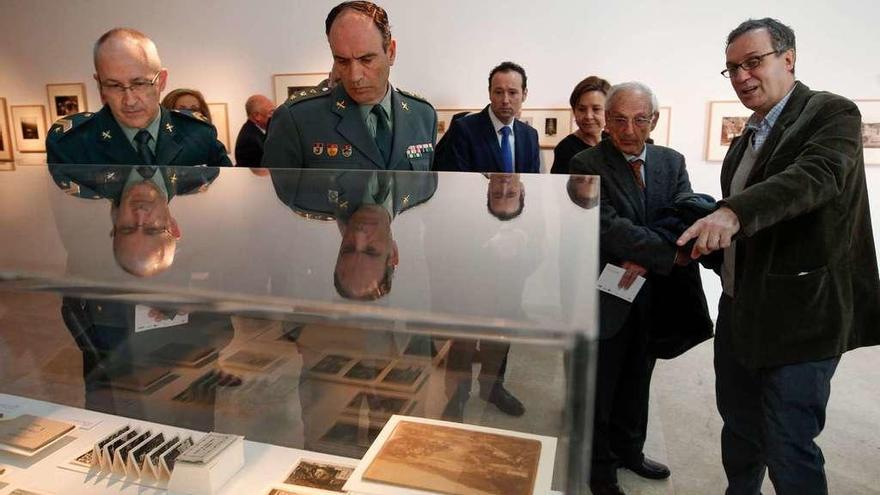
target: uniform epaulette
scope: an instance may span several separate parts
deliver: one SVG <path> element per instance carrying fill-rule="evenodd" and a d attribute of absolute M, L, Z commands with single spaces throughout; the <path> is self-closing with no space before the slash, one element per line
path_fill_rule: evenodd
<path fill-rule="evenodd" d="M 396 87 L 394 88 L 401 94 L 427 104 L 433 108 L 433 105 L 424 97 L 418 94 L 409 92 Z"/>
<path fill-rule="evenodd" d="M 89 112 L 76 113 L 78 114 L 68 115 L 59 119 L 50 127 L 49 136 L 58 135 L 64 135 L 73 129 L 78 127 L 84 123 L 90 120 L 94 117 L 95 113 Z"/>
<path fill-rule="evenodd" d="M 201 113 L 197 111 L 181 110 L 172 109 L 170 111 L 178 115 L 181 115 L 206 124 L 211 125 L 211 123 L 206 116 Z"/>
<path fill-rule="evenodd" d="M 326 96 L 331 94 L 331 89 L 325 86 L 318 86 L 300 90 L 291 94 L 287 101 L 286 100 L 285 105 L 293 104 L 319 97 Z"/>

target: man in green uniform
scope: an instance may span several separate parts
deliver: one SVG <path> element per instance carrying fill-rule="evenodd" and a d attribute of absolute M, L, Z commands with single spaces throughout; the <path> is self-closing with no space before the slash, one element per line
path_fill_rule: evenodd
<path fill-rule="evenodd" d="M 116 28 L 101 36 L 94 46 L 95 77 L 105 106 L 97 113 L 84 112 L 59 119 L 51 128 L 46 139 L 48 163 L 66 164 L 141 165 L 193 165 L 226 166 L 232 165 L 223 146 L 217 139 L 216 129 L 200 115 L 182 111 L 170 111 L 159 107 L 160 93 L 165 89 L 168 72 L 162 67 L 155 44 L 142 33 L 132 29 Z"/>
<path fill-rule="evenodd" d="M 387 14 L 381 7 L 366 1 L 344 2 L 331 10 L 326 20 L 325 27 L 334 62 L 333 71 L 339 76 L 341 84 L 332 89 L 319 87 L 301 91 L 276 110 L 268 134 L 262 163 L 264 167 L 403 170 L 427 171 L 431 168 L 437 123 L 436 112 L 426 100 L 389 85 L 388 77 L 396 56 L 396 40 L 392 39 Z"/>

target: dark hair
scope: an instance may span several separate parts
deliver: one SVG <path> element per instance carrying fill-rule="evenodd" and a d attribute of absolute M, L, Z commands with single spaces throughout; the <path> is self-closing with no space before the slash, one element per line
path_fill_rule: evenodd
<path fill-rule="evenodd" d="M 325 21 L 325 33 L 328 37 L 333 23 L 340 14 L 347 9 L 350 9 L 360 13 L 370 18 L 382 36 L 382 40 L 383 50 L 387 52 L 391 42 L 391 33 L 389 21 L 387 13 L 383 8 L 371 2 L 362 0 L 344 2 L 334 7 L 329 13 Z"/>
<path fill-rule="evenodd" d="M 736 28 L 730 32 L 727 38 L 727 46 L 734 42 L 740 36 L 754 30 L 761 29 L 766 29 L 770 36 L 774 50 L 778 53 L 782 53 L 790 49 L 795 51 L 796 45 L 796 41 L 794 31 L 788 26 L 773 18 L 763 18 L 761 19 L 750 19 L 743 22 Z"/>
<path fill-rule="evenodd" d="M 606 80 L 597 76 L 589 76 L 578 83 L 572 92 L 570 98 L 570 106 L 573 110 L 582 96 L 586 93 L 592 91 L 598 91 L 607 96 L 608 93 L 612 85 Z"/>
<path fill-rule="evenodd" d="M 179 88 L 168 93 L 161 101 L 161 106 L 168 109 L 174 109 L 177 100 L 184 96 L 193 96 L 198 101 L 200 109 L 197 111 L 201 114 L 211 123 L 212 121 L 210 110 L 203 95 L 197 90 L 186 88 Z"/>
<path fill-rule="evenodd" d="M 522 88 L 524 91 L 527 87 L 527 78 L 525 70 L 519 65 L 510 61 L 506 61 L 493 68 L 490 72 L 488 80 L 489 88 L 491 88 L 492 79 L 497 72 L 516 72 L 520 74 L 522 78 Z"/>
<path fill-rule="evenodd" d="M 509 213 L 503 212 L 495 212 L 491 207 L 490 199 L 487 194 L 487 209 L 493 216 L 499 220 L 503 221 L 507 221 L 515 218 L 519 216 L 522 212 L 524 208 L 524 204 L 525 192 L 523 191 L 520 195 L 519 208 L 513 212 Z"/>

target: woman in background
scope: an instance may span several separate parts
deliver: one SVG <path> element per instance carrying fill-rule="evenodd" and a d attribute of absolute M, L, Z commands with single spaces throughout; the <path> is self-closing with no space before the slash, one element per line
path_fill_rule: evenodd
<path fill-rule="evenodd" d="M 170 92 L 162 99 L 161 106 L 174 110 L 188 110 L 194 112 L 198 112 L 206 118 L 208 122 L 212 122 L 210 111 L 206 102 L 202 94 L 198 90 L 184 88 L 180 88 Z"/>
<path fill-rule="evenodd" d="M 563 139 L 554 149 L 554 159 L 551 169 L 551 173 L 558 174 L 569 174 L 569 161 L 575 154 L 598 144 L 602 137 L 602 133 L 605 126 L 605 98 L 611 86 L 608 81 L 596 76 L 589 76 L 576 85 L 570 97 L 570 103 L 578 129 L 573 133 Z"/>

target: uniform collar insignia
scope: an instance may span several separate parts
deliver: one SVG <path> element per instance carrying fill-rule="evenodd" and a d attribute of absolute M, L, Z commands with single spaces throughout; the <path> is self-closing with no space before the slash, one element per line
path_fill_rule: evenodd
<path fill-rule="evenodd" d="M 346 108 L 345 100 L 341 99 L 336 102 L 336 108 L 340 110 L 345 110 Z"/>
<path fill-rule="evenodd" d="M 174 129 L 174 126 L 170 123 L 166 123 L 165 126 L 165 128 L 168 133 L 172 133 Z"/>
<path fill-rule="evenodd" d="M 401 101 L 401 105 L 404 111 L 409 111 L 409 108 L 407 102 L 403 101 Z"/>
<path fill-rule="evenodd" d="M 112 138 L 112 136 L 109 130 L 106 130 L 102 132 L 102 139 L 105 140 L 111 140 Z"/>

